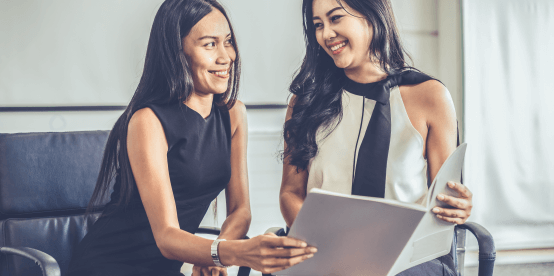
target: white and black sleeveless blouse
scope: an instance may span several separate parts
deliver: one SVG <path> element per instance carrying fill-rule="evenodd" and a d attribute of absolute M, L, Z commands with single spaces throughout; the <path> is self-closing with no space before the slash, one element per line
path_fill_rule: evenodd
<path fill-rule="evenodd" d="M 376 101 L 349 92 L 343 89 L 342 93 L 342 120 L 336 119 L 335 123 L 325 129 L 320 129 L 317 134 L 318 153 L 310 162 L 308 168 L 309 176 L 307 186 L 307 191 L 313 188 L 318 188 L 339 193 L 352 194 L 352 179 L 359 148 L 363 139 L 374 109 Z M 403 103 L 398 85 L 390 88 L 391 134 L 387 163 L 385 191 L 384 198 L 398 200 L 404 202 L 419 203 L 425 196 L 428 190 L 427 161 L 423 155 L 424 140 L 411 123 Z M 364 114 L 362 123 L 362 106 Z"/>

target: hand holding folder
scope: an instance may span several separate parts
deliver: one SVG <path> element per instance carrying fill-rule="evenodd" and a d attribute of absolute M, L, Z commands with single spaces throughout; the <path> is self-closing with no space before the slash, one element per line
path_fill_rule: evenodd
<path fill-rule="evenodd" d="M 464 143 L 457 148 L 443 164 L 430 187 L 424 202 L 420 205 L 379 198 L 346 195 L 312 188 L 287 236 L 303 240 L 319 249 L 314 257 L 288 269 L 275 273 L 277 275 L 334 275 L 349 276 L 367 275 L 384 276 L 395 275 L 402 271 L 446 254 L 450 252 L 455 224 L 449 223 L 439 219 L 431 211 L 432 207 L 446 205 L 435 198 L 440 194 L 455 195 L 455 191 L 447 188 L 447 182 L 461 182 L 461 173 L 467 144 Z"/>

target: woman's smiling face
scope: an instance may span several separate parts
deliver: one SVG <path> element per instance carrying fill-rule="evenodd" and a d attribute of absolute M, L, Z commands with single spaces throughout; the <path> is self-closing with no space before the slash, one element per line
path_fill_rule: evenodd
<path fill-rule="evenodd" d="M 373 29 L 370 23 L 358 12 L 351 8 L 344 2 L 339 3 L 337 0 L 314 0 L 312 4 L 313 18 L 313 22 L 315 29 L 315 34 L 318 44 L 332 57 L 337 67 L 345 69 L 355 69 L 367 63 L 372 61 L 370 57 L 370 46 L 373 35 Z"/>
<path fill-rule="evenodd" d="M 188 35 L 183 40 L 184 53 L 187 58 L 191 68 L 195 93 L 208 94 L 221 94 L 226 92 L 228 88 L 231 67 L 236 57 L 236 52 L 232 44 L 231 31 L 227 19 L 218 9 L 214 8 L 215 9 L 203 18 L 193 27 Z"/>

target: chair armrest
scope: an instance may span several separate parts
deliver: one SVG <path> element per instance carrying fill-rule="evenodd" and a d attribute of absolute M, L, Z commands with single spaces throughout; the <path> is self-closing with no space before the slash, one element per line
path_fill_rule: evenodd
<path fill-rule="evenodd" d="M 284 228 L 278 227 L 273 227 L 266 230 L 264 234 L 271 233 L 272 233 L 278 236 L 286 236 L 286 234 Z"/>
<path fill-rule="evenodd" d="M 478 242 L 479 250 L 479 269 L 478 276 L 493 276 L 494 263 L 496 258 L 496 253 L 493 238 L 491 234 L 482 226 L 476 223 L 472 222 L 468 222 L 461 225 L 457 225 L 458 228 L 465 229 L 469 230 L 476 238 Z"/>
<path fill-rule="evenodd" d="M 26 247 L 0 247 L 0 252 L 4 254 L 10 254 L 17 255 L 33 260 L 41 268 L 43 276 L 60 276 L 61 274 L 59 266 L 56 260 L 51 256 L 41 251 L 32 248 Z"/>
<path fill-rule="evenodd" d="M 217 236 L 219 235 L 221 231 L 220 228 L 216 227 L 200 226 L 196 232 L 196 234 L 209 234 Z"/>
<path fill-rule="evenodd" d="M 209 234 L 218 236 L 221 232 L 221 229 L 217 227 L 200 226 L 196 232 L 196 234 Z M 239 267 L 238 271 L 237 276 L 246 276 L 250 275 L 251 269 L 252 268 L 246 267 Z M 250 239 L 248 238 L 250 237 L 246 236 L 242 239 Z"/>

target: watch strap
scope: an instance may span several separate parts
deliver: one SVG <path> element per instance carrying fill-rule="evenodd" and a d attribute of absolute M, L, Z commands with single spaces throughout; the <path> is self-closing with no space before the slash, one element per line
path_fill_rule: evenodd
<path fill-rule="evenodd" d="M 211 256 L 213 261 L 216 266 L 221 267 L 229 267 L 224 265 L 220 262 L 220 261 L 218 249 L 220 241 L 227 241 L 224 239 L 217 239 L 215 240 L 214 240 L 211 246 Z"/>

